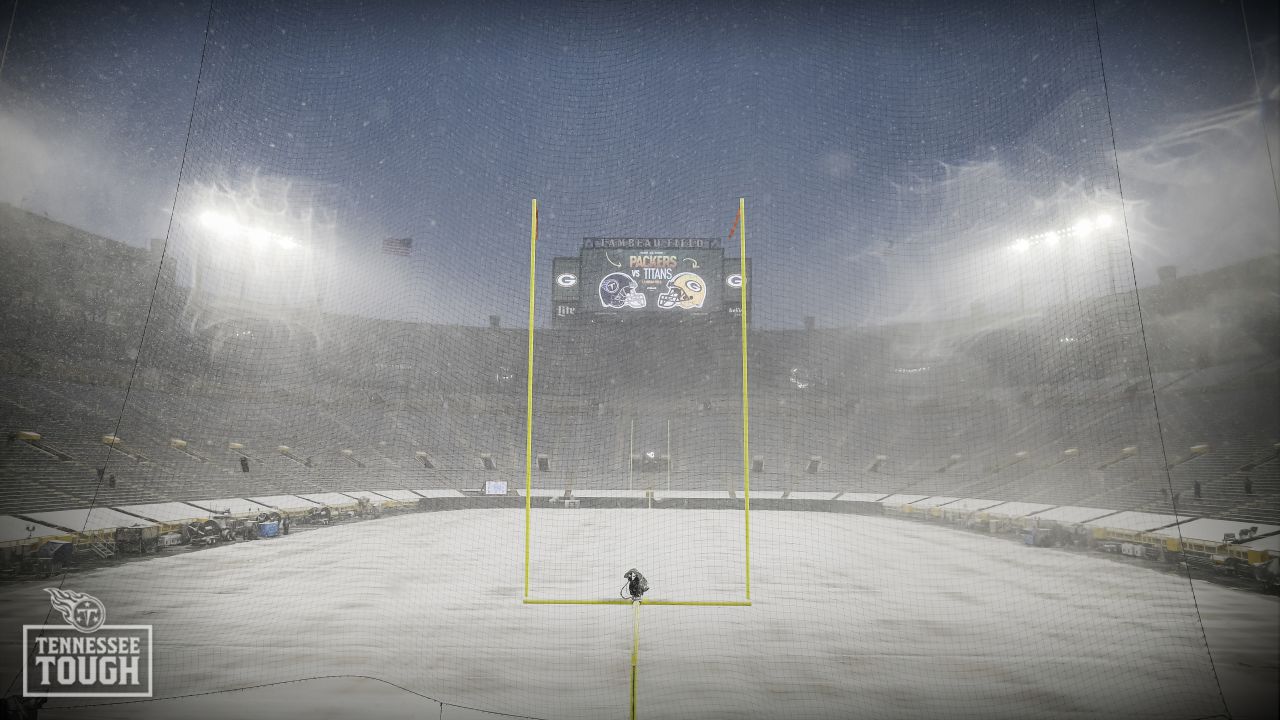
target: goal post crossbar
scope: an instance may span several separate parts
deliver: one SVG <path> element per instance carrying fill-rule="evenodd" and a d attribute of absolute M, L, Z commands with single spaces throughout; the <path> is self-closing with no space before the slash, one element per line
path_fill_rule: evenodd
<path fill-rule="evenodd" d="M 715 607 L 748 607 L 753 604 L 748 600 L 735 601 L 727 600 L 723 601 L 707 600 L 673 600 L 641 598 L 638 602 L 643 605 L 662 606 L 692 606 Z M 523 598 L 523 604 L 532 605 L 630 605 L 634 602 L 629 599 L 559 599 Z"/>

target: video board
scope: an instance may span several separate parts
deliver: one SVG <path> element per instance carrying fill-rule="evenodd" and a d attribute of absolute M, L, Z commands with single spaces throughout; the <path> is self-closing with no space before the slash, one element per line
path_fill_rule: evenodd
<path fill-rule="evenodd" d="M 580 256 L 580 312 L 621 314 L 644 313 L 695 314 L 720 311 L 726 291 L 723 279 L 724 250 L 697 239 L 638 239 L 620 247 L 584 247 Z"/>

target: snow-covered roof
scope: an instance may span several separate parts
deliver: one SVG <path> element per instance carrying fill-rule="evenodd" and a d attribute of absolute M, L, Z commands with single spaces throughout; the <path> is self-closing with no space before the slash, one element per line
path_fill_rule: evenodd
<path fill-rule="evenodd" d="M 973 498 L 962 498 L 954 502 L 947 504 L 944 509 L 949 510 L 972 511 L 981 510 L 992 507 L 1001 503 L 1002 501 L 996 500 Z"/>
<path fill-rule="evenodd" d="M 531 497 L 543 497 L 552 498 L 564 496 L 564 489 L 544 488 L 533 488 L 530 494 Z M 523 488 L 516 488 L 515 493 L 522 497 L 526 494 Z"/>
<path fill-rule="evenodd" d="M 1063 523 L 1081 523 L 1115 513 L 1116 510 L 1076 506 L 1061 506 L 1035 514 L 1037 518 Z"/>
<path fill-rule="evenodd" d="M 0 515 L 0 543 L 10 543 L 24 541 L 28 539 L 66 535 L 65 531 L 38 523 L 7 515 Z M 29 526 L 32 530 L 28 531 Z"/>
<path fill-rule="evenodd" d="M 304 499 L 295 495 L 274 495 L 249 498 L 250 500 L 279 510 L 288 511 L 303 511 L 318 507 L 318 503 Z"/>
<path fill-rule="evenodd" d="M 1263 535 L 1280 532 L 1280 526 L 1257 524 L 1250 522 L 1203 518 L 1189 521 L 1176 526 L 1155 530 L 1153 534 L 1168 537 L 1181 537 L 1185 539 L 1204 540 L 1215 542 L 1221 542 L 1223 535 L 1227 533 L 1237 533 L 1243 528 L 1258 527 L 1258 534 Z"/>
<path fill-rule="evenodd" d="M 1280 553 L 1280 535 L 1271 535 L 1271 536 L 1254 540 L 1242 544 L 1246 547 L 1257 550 L 1265 550 L 1270 551 L 1274 555 Z M 1259 532 L 1261 532 L 1261 526 L 1259 526 Z"/>
<path fill-rule="evenodd" d="M 233 515 L 249 515 L 272 512 L 273 508 L 242 498 L 223 498 L 221 499 L 188 501 L 188 503 L 210 511 L 216 514 L 227 512 Z"/>
<path fill-rule="evenodd" d="M 208 511 L 183 502 L 169 502 L 165 503 L 138 504 L 115 507 L 121 511 L 159 522 L 178 522 L 204 518 L 210 515 Z"/>
<path fill-rule="evenodd" d="M 369 500 L 372 505 L 379 506 L 388 502 L 388 498 L 371 491 L 363 490 L 358 490 L 354 491 L 344 491 L 343 494 L 353 498 L 364 498 Z"/>
<path fill-rule="evenodd" d="M 303 499 L 326 506 L 337 507 L 350 505 L 354 505 L 358 502 L 353 498 L 343 493 L 333 492 L 322 493 L 304 494 L 298 495 Z"/>
<path fill-rule="evenodd" d="M 410 501 L 415 502 L 423 496 L 408 490 L 400 489 L 390 489 L 382 490 L 374 489 L 372 492 L 394 501 Z M 451 491 L 457 496 L 462 496 L 455 491 Z"/>
<path fill-rule="evenodd" d="M 655 499 L 726 499 L 730 497 L 728 491 L 714 491 L 654 490 Z"/>
<path fill-rule="evenodd" d="M 155 523 L 103 507 L 98 508 L 65 510 L 36 513 L 25 513 L 27 517 L 44 524 L 65 528 L 78 532 L 85 532 L 135 526 L 151 526 Z"/>
<path fill-rule="evenodd" d="M 421 497 L 432 498 L 443 498 L 466 497 L 463 493 L 455 489 L 435 488 L 430 488 L 411 491 Z M 406 499 L 417 499 L 415 498 L 403 498 Z M 398 497 L 394 499 L 402 499 Z M 381 493 L 382 491 L 375 491 Z"/>
<path fill-rule="evenodd" d="M 833 491 L 824 491 L 820 492 L 814 491 L 796 491 L 790 493 L 789 498 L 795 500 L 830 500 L 837 494 Z M 881 496 L 877 495 L 876 500 Z"/>
<path fill-rule="evenodd" d="M 892 506 L 911 504 L 929 497 L 928 495 L 910 494 L 893 494 L 879 500 L 880 504 Z"/>
<path fill-rule="evenodd" d="M 574 497 L 587 498 L 645 498 L 645 490 L 602 490 L 592 489 L 590 490 L 574 490 Z"/>
<path fill-rule="evenodd" d="M 1007 502 L 991 507 L 984 511 L 990 515 L 1005 517 L 1023 517 L 1053 508 L 1053 505 L 1037 503 L 1019 502 Z"/>
<path fill-rule="evenodd" d="M 928 508 L 937 507 L 943 505 L 947 505 L 959 499 L 959 498 L 948 496 L 931 496 L 915 501 L 904 503 L 910 505 L 915 508 Z"/>
<path fill-rule="evenodd" d="M 880 492 L 846 492 L 845 494 L 835 499 L 847 502 L 878 502 L 887 501 L 894 497 L 925 497 L 922 495 L 900 495 L 902 496 L 891 495 L 886 497 L 886 493 Z M 795 497 L 797 493 L 791 493 L 791 497 Z"/>
<path fill-rule="evenodd" d="M 1090 527 L 1099 527 L 1123 530 L 1142 531 L 1149 531 L 1183 521 L 1190 518 L 1164 514 L 1127 511 L 1084 522 L 1083 524 Z"/>

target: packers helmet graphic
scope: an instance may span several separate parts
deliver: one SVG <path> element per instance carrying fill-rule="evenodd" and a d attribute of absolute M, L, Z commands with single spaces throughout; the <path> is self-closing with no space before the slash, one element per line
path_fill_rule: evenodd
<path fill-rule="evenodd" d="M 599 283 L 599 295 L 603 307 L 619 309 L 627 307 L 638 309 L 644 308 L 647 304 L 647 299 L 643 293 L 638 291 L 638 283 L 626 273 L 618 272 L 607 274 Z"/>
<path fill-rule="evenodd" d="M 697 309 L 703 306 L 706 296 L 706 284 L 700 276 L 691 272 L 681 272 L 672 277 L 667 283 L 667 290 L 659 296 L 657 301 L 660 308 L 666 308 Z"/>

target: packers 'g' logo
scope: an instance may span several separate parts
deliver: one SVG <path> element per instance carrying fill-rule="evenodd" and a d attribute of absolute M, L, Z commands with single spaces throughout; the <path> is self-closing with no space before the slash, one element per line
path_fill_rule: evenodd
<path fill-rule="evenodd" d="M 576 275 L 572 273 L 562 273 L 556 277 L 556 281 L 557 285 L 567 288 L 576 286 L 578 282 L 578 279 Z"/>
<path fill-rule="evenodd" d="M 727 276 L 725 281 L 727 286 L 734 289 L 738 289 L 742 287 L 743 283 L 743 279 L 741 275 L 736 273 Z"/>
<path fill-rule="evenodd" d="M 668 309 L 672 308 L 691 309 L 701 308 L 705 301 L 707 288 L 701 276 L 691 272 L 682 272 L 671 278 L 667 283 L 667 290 L 658 299 L 658 307 Z"/>

